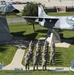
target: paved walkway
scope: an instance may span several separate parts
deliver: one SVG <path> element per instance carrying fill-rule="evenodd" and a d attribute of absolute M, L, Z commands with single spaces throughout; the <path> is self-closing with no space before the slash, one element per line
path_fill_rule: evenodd
<path fill-rule="evenodd" d="M 24 54 L 25 50 L 20 48 L 21 49 L 16 50 L 18 51 L 16 52 L 14 57 L 11 63 L 8 65 L 4 67 L 3 66 L 3 70 L 14 70 L 16 68 L 24 68 L 23 64 L 22 66 L 22 61 Z"/>
<path fill-rule="evenodd" d="M 18 22 L 22 24 L 21 22 L 25 22 L 27 21 L 23 18 L 21 17 L 17 17 L 16 15 L 16 18 L 12 18 L 12 17 L 7 19 L 7 22 L 10 23 L 16 23 Z M 17 25 L 18 25 L 19 24 L 17 24 Z"/>
<path fill-rule="evenodd" d="M 47 67 L 47 70 L 54 71 L 70 71 L 69 67 Z M 42 70 L 42 67 L 38 67 L 38 70 Z M 33 67 L 30 67 L 30 70 L 33 70 Z"/>

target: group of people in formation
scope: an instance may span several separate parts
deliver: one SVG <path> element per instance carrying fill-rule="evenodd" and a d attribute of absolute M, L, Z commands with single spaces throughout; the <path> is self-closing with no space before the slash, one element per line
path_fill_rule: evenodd
<path fill-rule="evenodd" d="M 33 50 L 34 50 L 34 44 L 33 44 L 33 41 L 32 41 L 29 43 L 29 49 L 28 49 L 28 52 L 26 53 L 26 55 L 25 55 L 25 70 L 29 70 L 29 65 L 30 65 L 30 63 L 33 60 L 33 70 L 38 70 L 38 65 L 39 65 L 40 57 L 42 57 L 42 70 L 46 70 L 47 69 L 47 60 L 48 60 L 48 57 L 49 55 L 48 55 L 48 44 L 47 41 L 44 42 L 43 49 L 41 53 L 41 43 L 40 43 L 40 40 L 38 40 L 38 42 L 36 43 L 36 49 L 35 52 L 33 53 Z M 54 58 L 55 56 L 54 55 L 56 54 L 54 53 L 55 52 L 55 50 L 50 50 L 50 65 L 51 63 L 54 63 Z M 55 45 L 53 44 L 52 44 L 50 49 L 55 49 Z M 54 55 L 53 55 L 54 54 Z"/>

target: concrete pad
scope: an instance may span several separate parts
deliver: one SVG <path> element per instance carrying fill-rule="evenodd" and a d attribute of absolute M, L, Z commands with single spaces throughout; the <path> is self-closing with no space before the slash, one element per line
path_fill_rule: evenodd
<path fill-rule="evenodd" d="M 60 47 L 69 48 L 71 44 L 73 41 L 74 40 L 68 39 L 63 39 L 62 38 L 61 43 L 56 43 L 55 45 L 56 47 Z M 45 38 L 39 38 L 39 40 L 45 40 Z M 50 45 L 49 44 L 49 46 L 50 46 Z"/>
<path fill-rule="evenodd" d="M 52 71 L 70 71 L 69 67 L 47 67 L 47 70 Z M 9 68 L 11 67 L 3 69 L 4 70 L 25 70 L 25 67 L 23 66 L 21 67 L 20 65 L 19 67 L 15 68 L 17 67 L 14 68 L 14 67 Z M 39 65 L 38 70 L 42 70 L 42 66 L 40 66 Z M 29 70 L 33 70 L 33 67 L 30 66 Z"/>

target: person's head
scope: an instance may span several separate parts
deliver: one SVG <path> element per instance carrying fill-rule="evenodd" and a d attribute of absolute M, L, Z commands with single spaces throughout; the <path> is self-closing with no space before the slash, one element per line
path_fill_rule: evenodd
<path fill-rule="evenodd" d="M 40 40 L 38 40 L 39 45 L 40 44 Z"/>
<path fill-rule="evenodd" d="M 32 43 L 34 41 L 31 40 L 30 42 Z"/>

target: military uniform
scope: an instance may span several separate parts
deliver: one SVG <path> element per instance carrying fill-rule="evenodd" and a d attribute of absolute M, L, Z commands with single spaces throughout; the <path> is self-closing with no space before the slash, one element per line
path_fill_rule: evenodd
<path fill-rule="evenodd" d="M 34 47 L 34 45 L 31 39 L 31 42 L 29 44 L 29 51 L 33 51 Z"/>
<path fill-rule="evenodd" d="M 44 43 L 42 56 L 42 70 L 46 70 L 47 61 L 48 51 L 48 45 L 46 41 Z"/>
<path fill-rule="evenodd" d="M 41 50 L 41 44 L 39 39 L 36 45 L 36 51 L 34 55 L 33 64 L 34 62 L 33 70 L 35 70 L 35 66 L 36 67 L 38 71 L 38 65 L 39 59 L 41 52 L 40 54 Z"/>
<path fill-rule="evenodd" d="M 29 48 L 28 52 L 30 55 L 30 60 L 32 60 L 33 54 L 34 45 L 31 39 L 31 42 L 29 44 Z"/>
<path fill-rule="evenodd" d="M 30 56 L 28 52 L 25 57 L 25 70 L 29 70 L 29 66 L 30 60 L 29 62 Z"/>
<path fill-rule="evenodd" d="M 30 58 L 30 62 L 32 60 L 33 56 L 33 52 L 31 51 L 29 51 Z"/>
<path fill-rule="evenodd" d="M 39 40 L 38 41 L 36 45 L 36 52 L 37 50 L 40 54 L 41 48 L 41 44 Z"/>
<path fill-rule="evenodd" d="M 54 64 L 55 62 L 55 53 L 51 54 L 50 55 L 50 64 Z"/>
<path fill-rule="evenodd" d="M 35 66 L 36 67 L 38 71 L 38 67 L 39 57 L 39 53 L 36 53 L 36 51 L 33 59 L 34 66 L 33 64 L 33 70 L 35 70 Z"/>
<path fill-rule="evenodd" d="M 42 65 L 42 70 L 46 70 L 46 60 L 43 60 Z"/>
<path fill-rule="evenodd" d="M 50 50 L 50 64 L 54 64 L 55 62 L 55 44 L 53 42 L 50 48 L 51 52 Z"/>
<path fill-rule="evenodd" d="M 47 61 L 45 57 L 47 55 L 43 53 L 42 56 L 42 70 L 46 70 L 46 62 L 47 64 L 46 60 Z"/>

